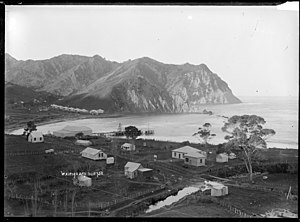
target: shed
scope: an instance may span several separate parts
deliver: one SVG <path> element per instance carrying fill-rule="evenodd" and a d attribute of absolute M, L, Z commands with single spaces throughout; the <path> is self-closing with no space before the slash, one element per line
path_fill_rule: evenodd
<path fill-rule="evenodd" d="M 92 145 L 92 142 L 91 142 L 87 140 L 78 140 L 74 143 L 77 145 L 81 145 L 86 146 Z"/>
<path fill-rule="evenodd" d="M 234 153 L 230 153 L 228 157 L 230 159 L 235 159 L 236 158 L 236 154 Z"/>
<path fill-rule="evenodd" d="M 207 185 L 209 185 L 207 186 L 211 188 L 211 196 L 221 196 L 228 195 L 228 187 L 220 183 L 209 181 L 210 182 L 205 181 L 206 186 Z"/>
<path fill-rule="evenodd" d="M 228 162 L 228 155 L 225 153 L 219 153 L 221 154 L 217 154 L 216 157 L 216 162 L 221 163 Z"/>
<path fill-rule="evenodd" d="M 83 157 L 94 160 L 100 160 L 105 159 L 107 158 L 107 154 L 106 154 L 101 150 L 96 149 L 88 147 L 87 148 L 82 151 L 81 150 L 82 157 Z"/>
<path fill-rule="evenodd" d="M 44 138 L 42 132 L 36 131 L 32 131 L 28 136 L 28 142 L 36 143 L 43 142 L 44 142 Z"/>
<path fill-rule="evenodd" d="M 54 153 L 54 149 L 48 149 L 44 151 L 46 152 L 44 153 Z"/>
<path fill-rule="evenodd" d="M 153 170 L 148 168 L 141 168 L 139 169 L 138 170 L 138 175 L 139 175 L 145 178 L 151 178 L 153 175 Z"/>
<path fill-rule="evenodd" d="M 84 126 L 70 126 L 68 125 L 62 129 L 57 131 L 53 131 L 53 135 L 59 137 L 69 137 L 74 136 L 78 133 L 83 133 L 85 135 L 92 135 L 92 129 L 88 127 Z"/>
<path fill-rule="evenodd" d="M 139 168 L 143 168 L 141 164 L 139 163 L 131 162 L 127 162 L 127 163 L 124 167 L 124 172 L 126 177 L 132 179 L 138 176 L 138 170 Z"/>
<path fill-rule="evenodd" d="M 83 175 L 80 175 L 77 177 L 78 181 L 78 185 L 81 186 L 85 186 L 90 187 L 92 184 L 92 179 L 88 177 Z"/>
<path fill-rule="evenodd" d="M 107 157 L 106 162 L 106 164 L 114 164 L 114 157 Z"/>
<path fill-rule="evenodd" d="M 205 162 L 206 156 L 200 153 L 196 152 L 192 152 L 190 153 L 184 154 L 184 163 L 188 165 L 197 166 L 197 167 L 200 166 L 205 166 Z"/>
<path fill-rule="evenodd" d="M 134 145 L 130 143 L 123 143 L 125 144 L 121 145 L 121 149 L 127 151 L 135 151 L 135 145 Z"/>

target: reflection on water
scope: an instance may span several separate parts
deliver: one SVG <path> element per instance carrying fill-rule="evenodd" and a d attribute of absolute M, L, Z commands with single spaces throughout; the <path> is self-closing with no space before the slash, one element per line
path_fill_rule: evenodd
<path fill-rule="evenodd" d="M 195 187 L 186 187 L 178 192 L 175 196 L 173 195 L 166 198 L 165 200 L 157 202 L 155 205 L 150 205 L 148 209 L 147 208 L 146 213 L 148 213 L 155 210 L 159 209 L 165 206 L 170 205 L 173 203 L 178 201 L 185 196 L 189 195 L 198 191 L 201 188 Z"/>

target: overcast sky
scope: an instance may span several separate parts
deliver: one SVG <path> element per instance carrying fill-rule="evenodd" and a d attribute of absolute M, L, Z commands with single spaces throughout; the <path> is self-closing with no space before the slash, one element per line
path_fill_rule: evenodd
<path fill-rule="evenodd" d="M 277 10 L 275 6 L 263 7 L 236 7 L 164 6 L 6 6 L 5 51 L 19 60 L 35 59 L 47 59 L 62 54 L 76 54 L 90 56 L 98 54 L 108 60 L 122 62 L 127 60 L 147 56 L 164 63 L 179 64 L 189 63 L 194 64 L 204 63 L 215 73 L 228 83 L 234 94 L 238 96 L 297 96 L 299 87 L 299 11 L 287 11 Z"/>

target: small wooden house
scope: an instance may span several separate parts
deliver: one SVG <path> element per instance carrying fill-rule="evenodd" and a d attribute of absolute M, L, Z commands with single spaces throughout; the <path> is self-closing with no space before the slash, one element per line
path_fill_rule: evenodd
<path fill-rule="evenodd" d="M 130 143 L 123 143 L 125 144 L 121 145 L 121 149 L 125 151 L 135 151 L 135 145 Z"/>
<path fill-rule="evenodd" d="M 42 132 L 36 131 L 32 131 L 28 136 L 28 142 L 36 143 L 43 142 L 44 142 L 44 138 Z"/>
<path fill-rule="evenodd" d="M 210 182 L 205 181 L 205 183 L 211 190 L 211 196 L 221 196 L 228 195 L 228 187 L 220 183 L 209 181 Z"/>
<path fill-rule="evenodd" d="M 73 180 L 74 185 L 83 186 L 90 187 L 92 184 L 92 179 L 88 177 L 83 175 L 79 175 L 77 178 L 77 180 Z"/>
<path fill-rule="evenodd" d="M 124 167 L 124 172 L 126 177 L 132 179 L 136 178 L 138 175 L 138 169 L 143 168 L 141 164 L 139 163 L 131 162 L 127 162 L 127 163 Z"/>
<path fill-rule="evenodd" d="M 205 166 L 205 164 L 206 156 L 200 153 L 196 152 L 192 152 L 190 153 L 184 154 L 184 164 L 185 164 L 193 166 Z"/>
<path fill-rule="evenodd" d="M 184 159 L 184 155 L 190 153 L 199 153 L 205 156 L 206 158 L 206 152 L 192 147 L 190 146 L 183 146 L 183 147 L 176 149 L 172 150 L 172 158 L 180 159 Z"/>
<path fill-rule="evenodd" d="M 228 155 L 225 153 L 219 153 L 221 154 L 217 154 L 216 157 L 216 162 L 221 163 L 228 162 Z"/>
<path fill-rule="evenodd" d="M 92 145 L 92 142 L 91 142 L 87 140 L 78 140 L 74 143 L 77 145 L 81 145 L 86 146 Z"/>
<path fill-rule="evenodd" d="M 83 157 L 94 160 L 100 160 L 105 159 L 107 158 L 107 154 L 105 153 L 101 150 L 96 149 L 88 147 L 87 148 L 82 151 L 81 150 L 82 157 Z"/>

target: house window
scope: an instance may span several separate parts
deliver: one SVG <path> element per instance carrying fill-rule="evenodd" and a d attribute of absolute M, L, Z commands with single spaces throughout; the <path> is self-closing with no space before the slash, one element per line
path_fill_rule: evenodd
<path fill-rule="evenodd" d="M 176 152 L 174 152 L 174 157 L 176 157 Z"/>
<path fill-rule="evenodd" d="M 42 141 L 42 137 L 40 137 L 40 141 Z"/>
<path fill-rule="evenodd" d="M 99 155 L 98 153 L 99 157 L 101 157 L 100 152 Z"/>
<path fill-rule="evenodd" d="M 34 138 L 34 141 L 36 141 L 36 138 Z"/>
<path fill-rule="evenodd" d="M 187 158 L 185 158 L 185 162 L 188 162 L 190 160 Z"/>
<path fill-rule="evenodd" d="M 200 159 L 200 163 L 202 163 L 202 159 Z"/>
<path fill-rule="evenodd" d="M 179 158 L 181 158 L 181 154 L 179 154 Z"/>

